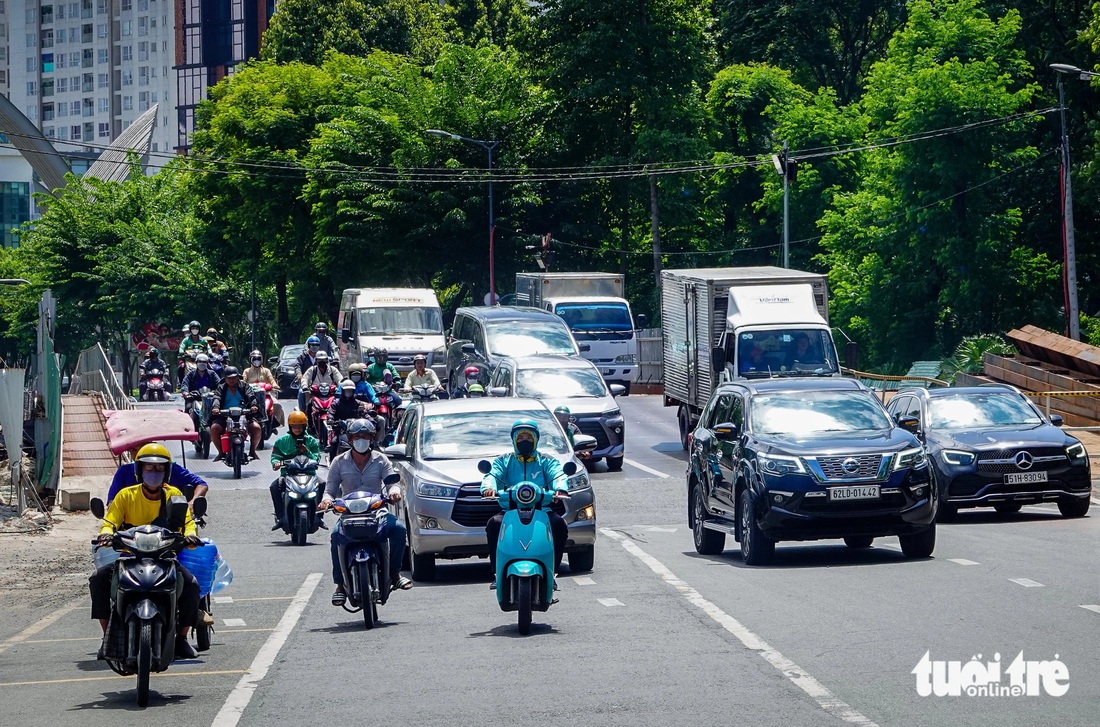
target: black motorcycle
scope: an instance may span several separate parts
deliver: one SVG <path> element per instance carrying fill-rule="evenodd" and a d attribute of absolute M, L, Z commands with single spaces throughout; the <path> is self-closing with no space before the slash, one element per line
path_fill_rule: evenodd
<path fill-rule="evenodd" d="M 185 412 L 191 415 L 198 437 L 194 443 L 197 458 L 204 459 L 209 458 L 211 439 L 207 419 L 208 414 L 212 407 L 213 399 L 213 393 L 209 388 L 203 387 L 199 392 L 192 391 L 184 393 L 185 402 Z"/>
<path fill-rule="evenodd" d="M 298 455 L 292 458 L 284 460 L 281 470 L 283 482 L 283 501 L 284 509 L 283 530 L 292 537 L 292 541 L 295 545 L 304 546 L 307 542 L 308 535 L 315 533 L 319 526 L 317 515 L 317 507 L 324 493 L 324 485 L 318 475 L 318 463 L 306 455 Z"/>
<path fill-rule="evenodd" d="M 175 496 L 168 501 L 168 528 L 147 524 L 114 533 L 111 546 L 121 554 L 115 565 L 112 594 L 112 608 L 106 636 L 105 660 L 111 669 L 122 676 L 137 675 L 137 705 L 142 708 L 148 705 L 150 673 L 165 671 L 175 659 L 175 647 L 177 632 L 177 604 L 184 582 L 178 576 L 177 554 L 184 548 L 184 536 L 178 531 L 186 519 L 187 503 L 185 497 Z M 200 518 L 206 511 L 206 498 L 197 498 L 194 504 L 194 514 Z M 92 499 L 92 511 L 100 519 L 105 511 L 102 500 Z"/>
<path fill-rule="evenodd" d="M 249 423 L 248 411 L 241 407 L 230 407 L 226 412 L 226 423 L 222 438 L 222 450 L 225 464 L 233 469 L 233 479 L 241 479 L 241 467 L 249 460 L 245 448 L 245 444 L 250 438 L 248 427 Z"/>
<path fill-rule="evenodd" d="M 157 367 L 143 371 L 141 379 L 142 397 L 142 401 L 149 402 L 156 401 L 163 402 L 167 400 L 168 391 L 169 385 L 167 381 L 167 369 L 163 367 Z"/>

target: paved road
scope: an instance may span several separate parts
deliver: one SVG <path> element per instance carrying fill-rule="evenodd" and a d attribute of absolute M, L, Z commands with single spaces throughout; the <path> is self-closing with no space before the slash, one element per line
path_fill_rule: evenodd
<path fill-rule="evenodd" d="M 233 482 L 221 465 L 195 464 L 212 478 L 211 534 L 233 566 L 237 577 L 215 607 L 218 629 L 211 652 L 198 662 L 178 664 L 154 681 L 149 716 L 187 725 L 385 722 L 399 724 L 554 724 L 645 725 L 741 723 L 763 725 L 1095 725 L 1100 697 L 1100 582 L 1097 578 L 1098 519 L 1062 520 L 1053 508 L 1028 507 L 1018 516 L 963 512 L 957 524 L 942 526 L 934 559 L 907 562 L 891 541 L 860 552 L 836 543 L 780 545 L 772 568 L 745 568 L 732 541 L 722 556 L 697 556 L 685 525 L 684 464 L 672 411 L 661 408 L 659 397 L 632 396 L 621 401 L 628 423 L 627 465 L 621 473 L 600 472 L 594 477 L 601 530 L 593 572 L 563 578 L 561 603 L 537 618 L 531 637 L 518 637 L 513 614 L 500 613 L 487 586 L 488 568 L 475 560 L 441 564 L 439 582 L 394 595 L 381 614 L 385 624 L 368 634 L 357 617 L 332 607 L 325 532 L 301 549 L 270 532 L 267 467 L 251 464 L 247 478 Z M 0 703 L 7 724 L 52 726 L 71 715 L 86 725 L 133 723 L 133 678 L 117 678 L 93 659 L 98 640 L 83 603 L 17 643 L 0 643 Z M 958 661 L 1001 659 L 1003 671 L 1021 650 L 1028 660 L 1061 660 L 1068 669 L 1069 691 L 1062 697 L 921 697 L 912 672 L 922 657 Z"/>

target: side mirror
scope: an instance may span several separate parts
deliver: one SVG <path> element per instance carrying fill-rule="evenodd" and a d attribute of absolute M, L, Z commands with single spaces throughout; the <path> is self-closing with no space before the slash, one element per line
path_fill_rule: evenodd
<path fill-rule="evenodd" d="M 208 500 L 204 497 L 201 496 L 196 498 L 192 507 L 194 519 L 200 519 L 204 517 L 208 510 Z"/>
<path fill-rule="evenodd" d="M 636 327 L 639 329 L 643 329 L 648 328 L 648 317 L 644 314 L 638 314 L 636 317 Z"/>
<path fill-rule="evenodd" d="M 479 460 L 477 467 L 479 471 L 483 474 L 487 474 L 491 471 L 492 467 L 491 463 L 487 460 Z"/>
<path fill-rule="evenodd" d="M 168 528 L 172 530 L 181 530 L 185 526 L 188 509 L 188 503 L 186 498 L 180 495 L 169 497 L 168 504 Z"/>
<path fill-rule="evenodd" d="M 347 343 L 352 342 L 352 333 L 350 328 L 344 328 L 340 330 L 340 335 L 342 342 Z"/>
<path fill-rule="evenodd" d="M 396 473 L 393 473 L 383 478 L 383 484 L 388 485 L 392 485 L 398 483 L 400 480 L 400 475 Z"/>
<path fill-rule="evenodd" d="M 563 466 L 563 471 L 567 476 L 571 476 L 577 473 L 577 464 L 571 460 L 566 462 Z"/>
<path fill-rule="evenodd" d="M 496 387 L 491 387 L 489 390 L 489 394 L 494 397 L 506 397 L 508 393 L 507 387 L 501 386 Z"/>
<path fill-rule="evenodd" d="M 92 498 L 90 502 L 90 510 L 97 519 L 103 519 L 105 515 L 105 503 L 99 498 Z"/>
<path fill-rule="evenodd" d="M 614 397 L 620 396 L 626 394 L 626 387 L 622 385 L 618 384 L 610 384 L 609 387 L 610 394 Z"/>
<path fill-rule="evenodd" d="M 591 351 L 591 344 L 583 343 L 579 344 L 578 348 L 581 353 L 585 353 Z"/>
<path fill-rule="evenodd" d="M 277 365 L 279 362 L 279 358 L 276 356 L 272 356 L 267 359 L 268 364 L 273 365 Z"/>
<path fill-rule="evenodd" d="M 475 345 L 471 342 L 466 342 L 461 345 L 461 349 L 462 353 L 472 355 L 476 353 L 476 349 Z"/>
<path fill-rule="evenodd" d="M 731 441 L 737 438 L 739 432 L 739 428 L 737 424 L 730 422 L 724 422 L 715 426 L 713 430 L 715 437 L 720 441 Z"/>
<path fill-rule="evenodd" d="M 383 452 L 388 456 L 397 459 L 405 459 L 407 456 L 407 445 L 404 443 L 400 443 L 384 447 Z"/>
<path fill-rule="evenodd" d="M 1051 424 L 1057 427 L 1061 427 L 1064 423 L 1064 419 L 1061 415 L 1055 414 L 1050 414 L 1050 420 Z"/>
<path fill-rule="evenodd" d="M 896 422 L 899 427 L 913 434 L 919 434 L 920 430 L 920 421 L 917 417 L 900 414 L 896 415 Z"/>
<path fill-rule="evenodd" d="M 720 373 L 725 369 L 726 361 L 725 350 L 719 346 L 712 349 L 712 368 L 715 373 Z"/>
<path fill-rule="evenodd" d="M 595 437 L 589 435 L 579 434 L 575 434 L 573 450 L 578 453 L 595 451 L 597 445 L 597 441 Z"/>

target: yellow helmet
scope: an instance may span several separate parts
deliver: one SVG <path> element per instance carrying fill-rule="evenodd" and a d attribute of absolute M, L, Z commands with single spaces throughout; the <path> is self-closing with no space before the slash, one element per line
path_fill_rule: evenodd
<path fill-rule="evenodd" d="M 303 426 L 307 425 L 307 418 L 305 413 L 300 410 L 295 409 L 287 418 L 287 426 Z"/>
<path fill-rule="evenodd" d="M 156 442 L 152 442 L 145 445 L 139 450 L 135 458 L 135 462 L 141 463 L 158 464 L 170 464 L 172 460 L 170 453 L 164 446 Z"/>

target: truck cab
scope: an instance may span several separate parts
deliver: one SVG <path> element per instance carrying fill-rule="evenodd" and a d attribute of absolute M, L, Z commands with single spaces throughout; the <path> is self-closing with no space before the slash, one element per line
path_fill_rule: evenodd
<path fill-rule="evenodd" d="M 367 352 L 372 349 L 387 349 L 389 360 L 403 377 L 413 370 L 413 357 L 417 354 L 425 354 L 428 364 L 442 380 L 445 375 L 445 360 L 446 356 L 441 309 L 434 291 L 430 289 L 396 288 L 364 288 L 343 290 L 338 323 L 342 361 L 349 363 L 360 362 L 367 363 Z"/>

